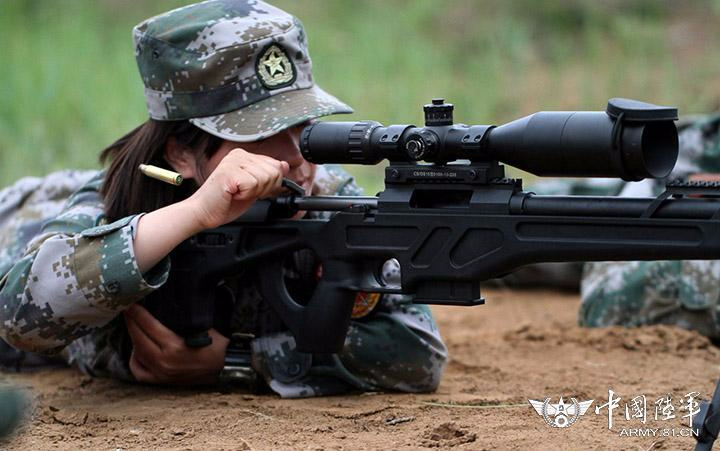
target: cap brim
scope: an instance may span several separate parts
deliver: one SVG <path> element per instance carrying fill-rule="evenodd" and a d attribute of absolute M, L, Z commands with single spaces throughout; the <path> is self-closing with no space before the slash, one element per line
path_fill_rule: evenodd
<path fill-rule="evenodd" d="M 239 142 L 252 142 L 266 138 L 286 129 L 313 119 L 334 114 L 352 113 L 353 109 L 317 86 L 306 89 L 289 91 L 277 94 L 248 106 L 239 110 L 213 116 L 189 119 L 191 123 L 211 134 L 230 141 Z"/>

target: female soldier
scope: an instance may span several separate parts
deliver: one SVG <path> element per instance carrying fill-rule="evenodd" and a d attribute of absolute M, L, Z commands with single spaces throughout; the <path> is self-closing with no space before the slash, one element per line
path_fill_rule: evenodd
<path fill-rule="evenodd" d="M 304 31 L 298 19 L 263 2 L 250 0 L 213 0 L 181 8 L 144 21 L 134 29 L 136 55 L 151 119 L 102 152 L 101 161 L 111 160 L 108 170 L 95 175 L 67 201 L 62 212 L 34 231 L 21 219 L 38 204 L 27 205 L 23 182 L 0 195 L 0 208 L 10 216 L 0 231 L 4 246 L 0 268 L 0 333 L 12 346 L 29 351 L 64 351 L 66 359 L 90 374 L 104 374 L 151 383 L 202 383 L 216 380 L 224 365 L 228 338 L 212 329 L 213 345 L 192 349 L 136 302 L 163 286 L 171 269 L 168 253 L 179 243 L 202 230 L 219 226 L 238 217 L 258 198 L 279 194 L 284 175 L 301 185 L 308 194 L 354 194 L 351 179 L 333 168 L 317 168 L 301 158 L 297 145 L 301 126 L 316 117 L 353 110 L 314 85 Z M 333 356 L 317 356 L 297 352 L 292 336 L 263 301 L 250 276 L 242 281 L 232 313 L 232 331 L 252 335 L 252 366 L 276 392 L 285 397 L 309 396 L 342 392 L 348 388 L 423 391 L 436 389 L 446 358 L 446 351 L 428 309 L 398 296 L 383 296 L 369 315 L 352 323 L 343 351 Z M 136 170 L 141 163 L 172 167 L 195 186 L 173 187 L 145 177 Z M 43 199 L 63 197 L 50 187 Z M 87 179 L 87 174 L 72 174 L 79 180 Z"/>

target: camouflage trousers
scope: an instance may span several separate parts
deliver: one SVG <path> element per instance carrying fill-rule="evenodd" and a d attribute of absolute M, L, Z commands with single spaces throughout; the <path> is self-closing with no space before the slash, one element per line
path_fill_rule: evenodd
<path fill-rule="evenodd" d="M 616 325 L 631 327 L 654 324 L 669 324 L 697 331 L 710 338 L 720 338 L 720 261 L 707 261 L 602 262 L 585 264 L 581 287 L 582 301 L 579 316 L 580 325 L 590 327 L 598 327 Z"/>

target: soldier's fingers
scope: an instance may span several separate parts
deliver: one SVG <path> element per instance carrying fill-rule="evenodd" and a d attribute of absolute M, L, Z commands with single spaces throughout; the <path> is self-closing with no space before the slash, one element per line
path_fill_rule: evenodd
<path fill-rule="evenodd" d="M 255 193 L 253 193 L 255 197 L 262 197 L 266 190 L 268 185 L 271 184 L 278 171 L 270 165 L 260 161 L 254 163 L 252 167 L 248 167 L 244 170 L 257 181 Z"/>
<path fill-rule="evenodd" d="M 138 358 L 140 356 L 150 360 L 159 359 L 162 354 L 161 347 L 150 337 L 146 334 L 133 318 L 126 314 L 126 323 L 129 335 L 133 344 L 134 353 L 136 353 Z"/>
<path fill-rule="evenodd" d="M 137 381 L 141 382 L 150 383 L 157 383 L 158 381 L 155 375 L 146 368 L 139 360 L 136 355 L 135 351 L 133 351 L 130 358 L 129 365 L 131 372 Z"/>
<path fill-rule="evenodd" d="M 281 178 L 288 175 L 290 171 L 290 166 L 288 162 L 283 160 L 278 160 L 268 157 L 263 157 L 262 161 L 264 164 L 269 165 L 273 173 L 279 173 Z"/>
<path fill-rule="evenodd" d="M 266 166 L 270 172 L 271 178 L 271 183 L 274 187 L 279 189 L 282 183 L 282 179 L 290 172 L 290 166 L 286 161 L 282 161 L 274 160 L 271 158 L 267 158 L 269 159 L 262 160 L 262 164 Z"/>
<path fill-rule="evenodd" d="M 282 189 L 282 181 L 286 172 L 281 169 L 281 163 L 285 163 L 275 160 L 270 159 L 266 160 L 260 160 L 258 166 L 266 171 L 267 176 L 265 179 L 265 183 L 261 184 L 260 188 L 259 197 L 267 197 L 274 194 L 279 194 Z"/>
<path fill-rule="evenodd" d="M 283 176 L 289 172 L 289 164 L 263 155 L 257 155 L 246 152 L 241 149 L 234 149 L 223 170 L 229 173 L 232 181 L 226 189 L 237 200 L 253 199 L 280 192 L 280 185 Z"/>
<path fill-rule="evenodd" d="M 253 171 L 254 169 L 263 168 L 269 173 L 275 174 L 279 172 L 285 175 L 289 172 L 289 165 L 286 161 L 278 160 L 268 156 L 245 153 L 243 158 L 237 160 L 238 166 L 244 170 Z"/>
<path fill-rule="evenodd" d="M 270 168 L 272 172 L 281 172 L 284 176 L 289 170 L 289 165 L 286 161 L 282 160 L 278 160 L 268 156 L 260 155 L 256 155 L 256 164 L 263 165 Z"/>
<path fill-rule="evenodd" d="M 224 350 L 230 342 L 229 338 L 223 335 L 215 329 L 213 328 L 207 330 L 213 341 L 213 345 L 219 346 Z"/>
<path fill-rule="evenodd" d="M 285 168 L 289 169 L 287 162 L 273 158 L 269 156 L 251 153 L 240 148 L 236 148 L 231 151 L 226 158 L 238 165 L 242 167 L 249 167 L 254 165 L 261 161 L 270 163 L 281 169 L 285 167 Z"/>
<path fill-rule="evenodd" d="M 175 346 L 183 343 L 182 338 L 166 327 L 149 312 L 143 307 L 136 303 L 126 310 L 126 316 L 133 320 L 139 327 L 144 334 L 150 339 L 161 349 L 169 345 Z"/>
<path fill-rule="evenodd" d="M 226 189 L 228 193 L 232 195 L 234 199 L 253 199 L 257 198 L 259 187 L 259 181 L 251 172 L 244 170 L 235 174 L 234 175 L 230 184 Z"/>
<path fill-rule="evenodd" d="M 280 168 L 283 176 L 287 176 L 289 174 L 290 170 L 290 164 L 286 161 L 280 161 Z"/>

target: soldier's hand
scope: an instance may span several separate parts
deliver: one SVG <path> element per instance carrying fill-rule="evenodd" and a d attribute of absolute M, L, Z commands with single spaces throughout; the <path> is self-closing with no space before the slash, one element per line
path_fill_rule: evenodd
<path fill-rule="evenodd" d="M 166 327 L 141 306 L 136 304 L 123 312 L 133 346 L 129 367 L 134 377 L 141 382 L 162 384 L 203 384 L 215 382 L 219 373 L 224 365 L 225 352 L 230 340 L 211 328 L 212 345 L 200 348 L 189 348 L 182 338 Z"/>
<path fill-rule="evenodd" d="M 220 226 L 235 219 L 245 212 L 256 199 L 277 196 L 282 190 L 281 186 L 283 177 L 289 173 L 289 166 L 287 162 L 277 160 L 267 156 L 254 154 L 237 148 L 229 152 L 201 186 L 189 200 L 193 202 L 197 220 L 200 226 L 204 229 Z"/>

